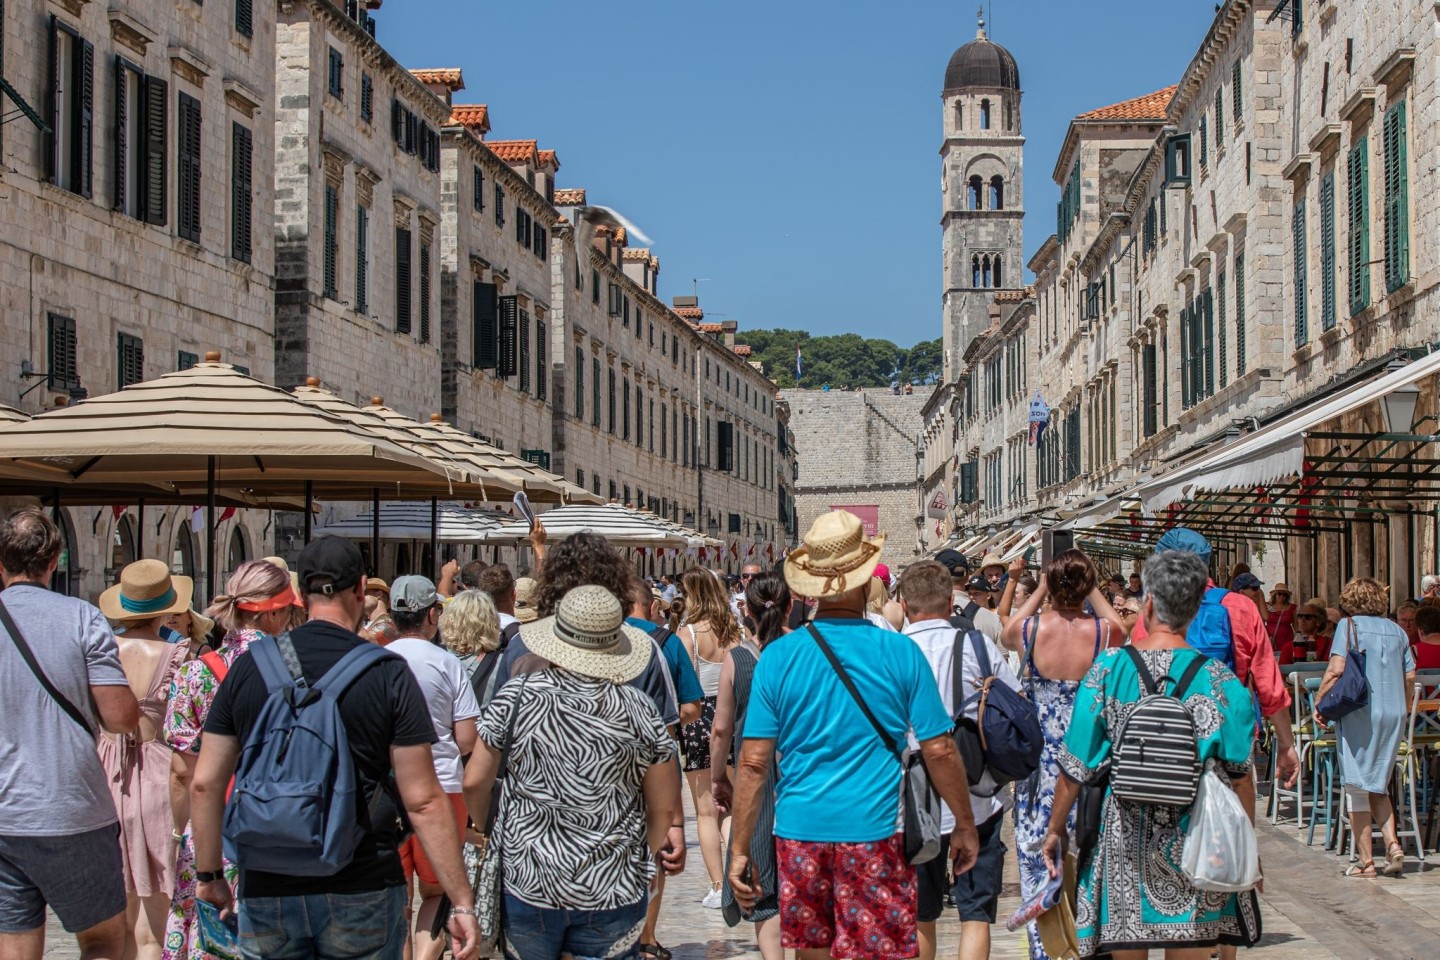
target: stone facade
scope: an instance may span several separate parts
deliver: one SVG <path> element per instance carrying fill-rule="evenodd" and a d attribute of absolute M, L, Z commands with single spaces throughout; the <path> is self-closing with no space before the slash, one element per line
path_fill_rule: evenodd
<path fill-rule="evenodd" d="M 1055 170 L 1063 195 L 1060 228 L 1030 259 L 1035 285 L 1009 318 L 974 342 L 948 401 L 961 424 L 955 452 L 979 471 L 977 495 L 950 519 L 957 531 L 985 522 L 1064 518 L 1100 506 L 1150 476 L 1378 371 L 1387 361 L 1434 345 L 1436 328 L 1420 319 L 1433 313 L 1440 268 L 1435 191 L 1419 189 L 1440 155 L 1433 99 L 1417 95 L 1435 82 L 1434 14 L 1400 2 L 1356 8 L 1334 3 L 1287 4 L 1230 0 L 1222 6 L 1177 86 L 1082 115 L 1072 123 Z M 1361 508 L 1349 535 L 1289 536 L 1283 554 L 1241 533 L 1221 540 L 1228 559 L 1249 559 L 1271 578 L 1290 577 L 1299 592 L 1335 596 L 1346 571 L 1389 578 L 1397 594 L 1411 595 L 1424 557 L 1433 556 L 1434 525 L 1398 514 L 1381 521 Z M 1039 446 L 1013 453 L 1034 388 L 1049 402 L 1051 421 Z M 1378 403 L 1346 419 L 1347 430 L 1380 430 Z M 1419 415 L 1435 415 L 1435 384 L 1422 383 Z M 1024 359 L 1019 370 L 1003 356 L 1007 349 Z M 998 469 L 998 488 L 985 482 Z"/>
<path fill-rule="evenodd" d="M 927 397 L 866 390 L 846 391 L 786 390 L 782 395 L 789 408 L 798 462 L 798 476 L 795 482 L 796 524 L 801 536 L 818 514 L 842 506 L 866 520 L 868 528 L 888 534 L 882 558 L 891 565 L 906 562 L 919 552 L 921 486 L 917 474 L 916 438 L 920 435 Z"/>
<path fill-rule="evenodd" d="M 51 407 L 75 386 L 94 396 L 189 365 L 212 349 L 261 379 L 271 379 L 274 367 L 273 139 L 274 21 L 264 16 L 238 20 L 234 4 L 176 4 L 145 0 L 115 5 L 63 0 L 11 5 L 4 19 L 5 78 L 57 134 L 49 136 L 24 116 L 8 117 L 3 136 L 3 203 L 0 207 L 0 304 L 6 316 L 0 347 L 30 374 L 14 379 L 7 403 L 33 413 Z M 69 591 L 91 599 L 114 581 L 118 567 L 144 555 L 172 561 L 177 572 L 200 575 L 201 539 L 190 532 L 190 509 L 150 505 L 142 521 L 133 505 L 117 517 L 108 505 L 62 509 L 69 543 L 61 573 Z M 262 548 L 266 515 L 243 511 L 219 530 L 225 569 Z M 46 55 L 54 47 L 58 71 Z"/>

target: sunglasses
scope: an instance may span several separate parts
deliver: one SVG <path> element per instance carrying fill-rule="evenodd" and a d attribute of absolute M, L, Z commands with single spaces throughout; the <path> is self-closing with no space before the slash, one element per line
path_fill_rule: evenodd
<path fill-rule="evenodd" d="M 1318 615 L 1310 614 L 1300 614 L 1295 617 L 1296 621 L 1303 620 L 1318 620 L 1322 619 Z"/>

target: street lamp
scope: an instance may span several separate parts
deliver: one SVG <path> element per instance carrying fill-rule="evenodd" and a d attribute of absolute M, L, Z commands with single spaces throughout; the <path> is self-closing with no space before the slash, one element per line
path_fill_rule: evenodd
<path fill-rule="evenodd" d="M 1382 397 L 1388 432 L 1394 434 L 1408 434 L 1413 430 L 1414 416 L 1420 393 L 1419 389 L 1413 382 L 1397 387 Z M 1397 359 L 1390 362 L 1386 367 L 1387 373 L 1401 369 L 1407 364 Z"/>
<path fill-rule="evenodd" d="M 707 533 L 710 538 L 714 539 L 718 538 L 719 530 L 719 524 L 717 519 L 712 513 L 707 520 Z"/>

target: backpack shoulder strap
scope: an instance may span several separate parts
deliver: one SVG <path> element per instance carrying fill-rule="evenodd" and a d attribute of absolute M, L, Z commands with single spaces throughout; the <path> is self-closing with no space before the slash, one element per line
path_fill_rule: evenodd
<path fill-rule="evenodd" d="M 1034 670 L 1033 661 L 1033 649 L 1038 638 L 1039 626 L 1039 615 L 1037 614 L 1022 621 L 1022 641 L 1024 649 L 1021 670 L 1028 674 L 1033 674 Z"/>
<path fill-rule="evenodd" d="M 1173 696 L 1177 699 L 1183 700 L 1185 694 L 1197 674 L 1209 658 L 1196 651 L 1190 663 L 1180 677 L 1174 688 Z"/>
<path fill-rule="evenodd" d="M 379 660 L 392 656 L 383 648 L 368 642 L 364 642 L 349 651 L 316 682 L 315 688 L 338 698 L 367 669 Z"/>
<path fill-rule="evenodd" d="M 981 608 L 977 602 L 970 600 L 960 614 L 973 622 L 975 617 Z"/>
<path fill-rule="evenodd" d="M 967 633 L 967 639 L 974 650 L 980 678 L 988 678 L 994 675 L 994 670 L 989 659 L 985 634 L 978 630 L 972 630 Z"/>
<path fill-rule="evenodd" d="M 282 655 L 280 644 L 281 639 L 289 640 L 288 632 L 279 638 L 267 636 L 260 637 L 250 644 L 248 651 L 256 665 L 269 693 L 273 693 L 296 682 L 296 677 Z M 303 684 L 303 676 L 299 679 Z M 291 649 L 293 656 L 293 645 Z"/>
<path fill-rule="evenodd" d="M 1131 644 L 1126 644 L 1124 649 L 1136 668 L 1146 695 L 1154 695 L 1159 691 L 1155 680 L 1138 651 Z"/>
<path fill-rule="evenodd" d="M 215 677 L 217 682 L 223 682 L 228 673 L 228 665 L 219 653 L 213 650 L 204 654 L 199 658 L 210 670 Z"/>
<path fill-rule="evenodd" d="M 892 736 L 881 725 L 864 701 L 855 685 L 827 642 L 823 638 L 813 623 L 807 624 L 807 629 L 838 676 L 845 688 L 891 753 L 903 764 L 903 757 L 899 748 Z"/>
<path fill-rule="evenodd" d="M 962 713 L 967 702 L 963 687 L 963 672 L 964 631 L 956 629 L 953 636 L 952 653 L 953 662 L 952 667 L 952 699 L 954 715 L 958 716 Z"/>

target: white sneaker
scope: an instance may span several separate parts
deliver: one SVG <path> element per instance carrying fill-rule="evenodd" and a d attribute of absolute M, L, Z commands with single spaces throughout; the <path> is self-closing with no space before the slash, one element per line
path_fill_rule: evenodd
<path fill-rule="evenodd" d="M 703 907 L 714 909 L 719 909 L 722 905 L 722 896 L 719 888 L 712 888 L 703 898 L 701 902 Z"/>

